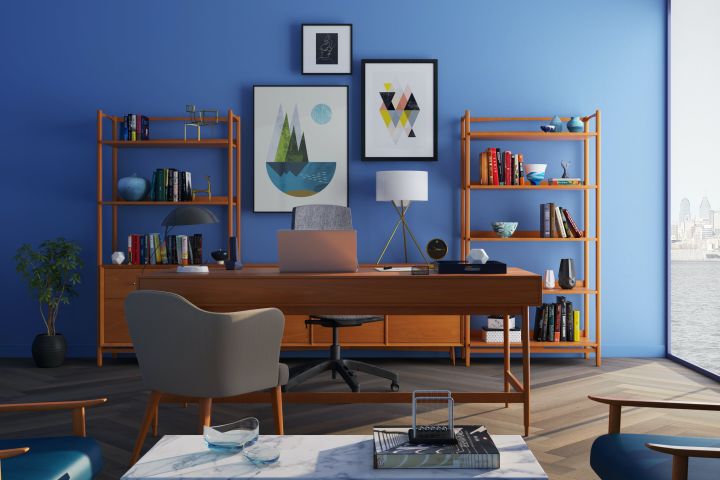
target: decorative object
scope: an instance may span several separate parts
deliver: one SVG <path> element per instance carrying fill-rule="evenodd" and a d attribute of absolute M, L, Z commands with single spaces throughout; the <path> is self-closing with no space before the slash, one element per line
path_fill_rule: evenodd
<path fill-rule="evenodd" d="M 242 270 L 242 264 L 239 260 L 237 255 L 238 249 L 237 237 L 233 236 L 229 238 L 229 258 L 224 263 L 226 270 Z"/>
<path fill-rule="evenodd" d="M 59 236 L 53 240 L 47 240 L 41 243 L 38 249 L 34 249 L 30 244 L 23 244 L 15 254 L 16 270 L 27 282 L 31 290 L 37 298 L 40 307 L 40 311 L 47 333 L 36 336 L 32 348 L 33 359 L 38 367 L 57 367 L 63 363 L 66 350 L 66 343 L 64 337 L 56 331 L 56 321 L 60 305 L 69 304 L 71 299 L 77 296 L 76 286 L 81 283 L 79 271 L 83 265 L 80 255 L 80 246 Z"/>
<path fill-rule="evenodd" d="M 551 125 L 549 124 L 547 125 L 541 125 L 540 128 L 543 132 L 549 133 L 554 132 L 556 128 L 555 125 Z"/>
<path fill-rule="evenodd" d="M 566 289 L 571 289 L 575 287 L 576 283 L 576 278 L 574 260 L 569 258 L 561 259 L 559 271 L 558 282 L 561 288 Z"/>
<path fill-rule="evenodd" d="M 563 131 L 564 123 L 559 115 L 554 115 L 550 123 L 550 125 L 555 126 L 554 131 L 555 133 L 559 133 Z"/>
<path fill-rule="evenodd" d="M 352 74 L 352 24 L 302 24 L 302 74 L 310 74 L 323 75 L 332 74 L 343 75 Z"/>
<path fill-rule="evenodd" d="M 225 261 L 229 258 L 228 254 L 229 253 L 225 250 L 219 249 L 221 250 L 216 250 L 212 252 L 211 251 L 211 256 L 219 265 L 223 265 Z"/>
<path fill-rule="evenodd" d="M 544 180 L 547 164 L 533 164 L 525 163 L 523 166 L 525 174 L 525 178 L 533 185 L 538 185 Z"/>
<path fill-rule="evenodd" d="M 205 189 L 193 189 L 191 190 L 192 200 L 195 201 L 196 199 L 197 194 L 203 194 L 207 195 L 209 203 L 212 199 L 211 184 L 211 178 L 210 176 L 206 176 L 207 184 L 207 188 Z"/>
<path fill-rule="evenodd" d="M 125 253 L 121 251 L 116 251 L 112 253 L 111 258 L 112 263 L 116 265 L 120 265 L 124 263 L 126 258 Z"/>
<path fill-rule="evenodd" d="M 563 173 L 561 178 L 569 178 L 567 170 L 568 169 L 571 162 L 567 161 L 561 161 L 561 166 L 563 170 Z"/>
<path fill-rule="evenodd" d="M 426 247 L 426 251 L 429 257 L 434 260 L 440 260 L 447 255 L 448 248 L 446 243 L 442 239 L 436 238 L 429 241 Z"/>
<path fill-rule="evenodd" d="M 449 390 L 414 390 L 412 394 L 412 428 L 407 431 L 409 444 L 418 445 L 426 444 L 437 445 L 457 444 L 454 426 L 454 400 Z M 430 414 L 443 409 L 447 411 L 447 421 L 431 421 L 426 417 L 424 422 L 420 419 Z"/>
<path fill-rule="evenodd" d="M 408 264 L 407 245 L 407 235 L 409 235 L 425 262 L 429 263 L 407 223 L 406 215 L 412 201 L 428 201 L 428 171 L 379 171 L 376 175 L 376 201 L 387 201 L 391 202 L 399 217 L 376 263 L 380 263 L 399 227 L 402 227 L 404 260 Z"/>
<path fill-rule="evenodd" d="M 167 238 L 168 234 L 172 228 L 179 226 L 212 224 L 220 222 L 213 212 L 204 207 L 187 205 L 174 208 L 164 219 L 161 224 L 165 227 L 164 238 Z M 183 269 L 180 264 L 175 270 L 179 272 L 193 272 L 194 269 Z M 200 271 L 205 272 L 205 268 L 198 270 L 194 270 L 196 272 Z"/>
<path fill-rule="evenodd" d="M 569 132 L 578 133 L 584 131 L 584 123 L 581 118 L 582 117 L 577 116 L 573 116 L 567 123 L 567 128 Z"/>
<path fill-rule="evenodd" d="M 492 315 L 487 317 L 487 329 L 493 330 L 504 329 L 504 316 L 496 316 Z M 508 329 L 516 329 L 516 317 L 511 315 L 508 319 Z"/>
<path fill-rule="evenodd" d="M 554 271 L 550 269 L 545 270 L 544 279 L 544 285 L 546 289 L 554 289 L 555 287 L 555 278 Z"/>
<path fill-rule="evenodd" d="M 495 233 L 499 236 L 503 238 L 507 238 L 511 237 L 514 233 L 518 225 L 518 222 L 513 222 L 499 221 L 492 223 L 492 228 Z"/>
<path fill-rule="evenodd" d="M 150 188 L 150 184 L 148 180 L 142 177 L 138 177 L 135 173 L 131 176 L 127 177 L 123 177 L 118 180 L 118 188 L 117 186 L 118 193 L 123 200 L 128 201 L 142 201 L 147 195 Z"/>
<path fill-rule="evenodd" d="M 469 253 L 466 258 L 467 262 L 471 263 L 475 263 L 484 264 L 489 260 L 489 256 L 487 254 L 484 249 L 479 248 L 477 249 L 471 249 Z"/>
<path fill-rule="evenodd" d="M 257 418 L 249 417 L 230 423 L 217 426 L 203 426 L 203 437 L 210 448 L 214 448 L 236 450 L 240 450 L 252 446 L 257 441 L 259 434 L 259 422 Z"/>
<path fill-rule="evenodd" d="M 255 85 L 254 90 L 254 212 L 290 212 L 295 206 L 313 204 L 327 204 L 347 206 L 348 184 L 348 86 L 267 86 Z"/>
<path fill-rule="evenodd" d="M 362 160 L 392 159 L 437 160 L 437 94 L 438 88 L 437 59 L 426 60 L 362 60 Z"/>
<path fill-rule="evenodd" d="M 219 110 L 215 109 L 202 109 L 198 111 L 195 105 L 191 104 L 186 104 L 185 112 L 191 115 L 187 122 L 184 123 L 184 140 L 187 141 L 187 131 L 188 127 L 195 128 L 196 130 L 197 141 L 201 141 L 201 127 L 211 125 L 213 122 L 215 125 L 219 124 Z M 209 118 L 207 114 L 211 114 Z"/>

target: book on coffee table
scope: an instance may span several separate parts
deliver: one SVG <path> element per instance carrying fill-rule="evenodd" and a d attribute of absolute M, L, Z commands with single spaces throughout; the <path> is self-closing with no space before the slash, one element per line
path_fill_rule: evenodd
<path fill-rule="evenodd" d="M 458 426 L 454 427 L 457 444 L 446 445 L 412 444 L 409 440 L 409 427 L 385 426 L 378 426 L 373 428 L 374 452 L 374 467 L 378 469 L 401 468 L 431 468 L 494 469 L 500 468 L 500 455 L 498 450 L 484 426 Z"/>

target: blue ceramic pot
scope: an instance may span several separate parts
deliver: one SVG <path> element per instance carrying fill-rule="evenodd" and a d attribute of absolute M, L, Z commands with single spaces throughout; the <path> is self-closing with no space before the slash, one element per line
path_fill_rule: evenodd
<path fill-rule="evenodd" d="M 512 236 L 515 232 L 519 222 L 506 222 L 500 221 L 498 222 L 493 222 L 492 225 L 493 231 L 499 236 L 503 238 L 508 238 Z"/>
<path fill-rule="evenodd" d="M 563 131 L 564 124 L 561 118 L 557 115 L 555 115 L 552 119 L 550 123 L 550 125 L 554 126 L 555 128 L 553 132 L 558 133 Z"/>
<path fill-rule="evenodd" d="M 149 191 L 150 184 L 148 180 L 133 174 L 132 176 L 120 178 L 118 181 L 118 192 L 121 198 L 127 201 L 140 201 L 145 198 Z"/>
<path fill-rule="evenodd" d="M 569 132 L 578 133 L 584 131 L 584 123 L 579 116 L 574 116 L 569 120 L 567 124 L 567 128 Z"/>

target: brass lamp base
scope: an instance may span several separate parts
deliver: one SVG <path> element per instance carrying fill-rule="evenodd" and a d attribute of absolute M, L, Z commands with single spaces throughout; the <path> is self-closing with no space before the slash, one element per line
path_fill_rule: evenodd
<path fill-rule="evenodd" d="M 398 205 L 394 200 L 392 204 L 399 217 L 392 231 L 390 236 L 381 252 L 376 264 L 379 265 L 398 229 L 402 225 L 404 260 L 408 264 L 407 241 L 407 235 L 409 235 L 426 264 L 430 264 L 427 259 L 410 228 L 406 220 L 406 213 L 410 206 L 410 202 L 400 201 Z"/>

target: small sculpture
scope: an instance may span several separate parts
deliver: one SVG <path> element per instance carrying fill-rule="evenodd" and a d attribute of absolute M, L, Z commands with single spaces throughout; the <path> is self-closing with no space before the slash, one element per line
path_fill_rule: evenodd
<path fill-rule="evenodd" d="M 117 251 L 112 253 L 111 257 L 112 263 L 116 265 L 120 265 L 124 263 L 126 258 L 124 252 L 120 251 Z"/>
<path fill-rule="evenodd" d="M 563 161 L 562 160 L 561 165 L 563 169 L 563 173 L 561 178 L 569 178 L 567 171 L 568 168 L 571 163 L 570 161 Z"/>
<path fill-rule="evenodd" d="M 454 401 L 451 392 L 447 390 L 415 390 L 412 394 L 412 427 L 408 432 L 409 444 L 433 444 L 437 445 L 456 444 L 454 424 Z M 447 421 L 435 422 L 421 423 L 420 417 L 425 417 L 432 412 L 441 412 L 446 409 L 447 413 Z"/>
<path fill-rule="evenodd" d="M 192 201 L 196 201 L 196 194 L 206 194 L 208 197 L 208 201 L 212 201 L 211 184 L 210 176 L 206 176 L 207 182 L 207 188 L 205 189 L 192 189 L 191 191 L 192 197 L 191 195 Z"/>
<path fill-rule="evenodd" d="M 186 104 L 186 113 L 190 114 L 190 121 L 184 124 L 184 140 L 187 141 L 187 127 L 196 127 L 197 139 L 199 142 L 201 138 L 200 127 L 210 125 L 210 121 L 207 120 L 208 114 L 214 114 L 214 123 L 219 125 L 219 111 L 216 109 L 202 109 L 198 112 L 195 105 L 191 104 Z"/>
<path fill-rule="evenodd" d="M 483 249 L 480 248 L 476 249 L 472 249 L 469 253 L 466 258 L 468 263 L 474 263 L 485 264 L 489 258 L 487 254 Z"/>

